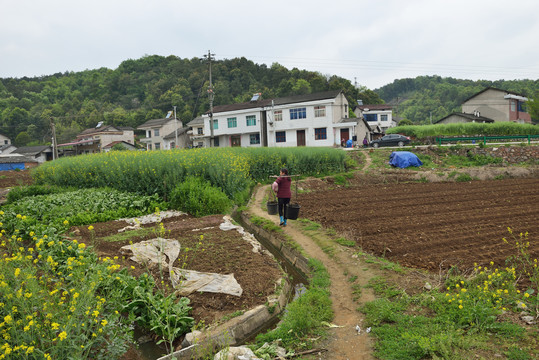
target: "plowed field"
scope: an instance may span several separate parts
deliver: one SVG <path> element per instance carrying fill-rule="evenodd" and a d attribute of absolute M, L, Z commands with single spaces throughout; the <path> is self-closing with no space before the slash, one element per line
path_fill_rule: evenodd
<path fill-rule="evenodd" d="M 403 183 L 376 185 L 369 184 L 329 189 L 316 186 L 309 192 L 298 194 L 298 201 L 301 206 L 300 217 L 308 218 L 336 231 L 357 243 L 364 251 L 407 266 L 435 271 L 457 266 L 462 270 L 473 268 L 475 262 L 484 265 L 492 261 L 498 266 L 505 266 L 505 259 L 515 253 L 514 248 L 503 242 L 503 238 L 514 244 L 520 233 L 528 232 L 529 251 L 534 258 L 539 257 L 539 179 L 507 179 L 465 182 L 423 183 Z M 507 231 L 509 226 L 513 231 L 514 237 Z M 310 189 L 308 183 L 303 188 Z"/>

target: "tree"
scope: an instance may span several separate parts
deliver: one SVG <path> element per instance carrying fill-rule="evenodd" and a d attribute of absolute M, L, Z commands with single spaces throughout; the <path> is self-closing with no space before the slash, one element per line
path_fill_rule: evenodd
<path fill-rule="evenodd" d="M 32 139 L 28 133 L 24 131 L 22 132 L 20 132 L 16 137 L 14 141 L 14 145 L 18 147 L 26 146 Z"/>
<path fill-rule="evenodd" d="M 399 121 L 398 126 L 413 125 L 414 125 L 412 121 L 408 119 L 403 119 Z"/>
<path fill-rule="evenodd" d="M 539 124 L 539 92 L 536 92 L 534 98 L 530 99 L 529 100 L 527 104 L 528 110 L 529 113 L 531 117 L 534 124 Z"/>

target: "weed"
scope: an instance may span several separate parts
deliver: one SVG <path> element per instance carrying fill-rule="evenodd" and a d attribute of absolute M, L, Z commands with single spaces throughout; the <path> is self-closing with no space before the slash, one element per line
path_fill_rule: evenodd
<path fill-rule="evenodd" d="M 468 182 L 473 180 L 473 179 L 470 175 L 466 173 L 461 173 L 463 174 L 459 174 L 455 180 L 457 182 Z"/>
<path fill-rule="evenodd" d="M 340 238 L 334 239 L 336 240 L 334 241 L 343 246 L 350 247 L 355 247 L 356 245 L 355 241 L 349 240 L 343 237 L 338 237 Z"/>

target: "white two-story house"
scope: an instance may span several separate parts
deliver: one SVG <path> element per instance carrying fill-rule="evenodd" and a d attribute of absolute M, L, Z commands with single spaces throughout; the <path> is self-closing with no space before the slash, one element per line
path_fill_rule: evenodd
<path fill-rule="evenodd" d="M 214 107 L 212 117 L 209 112 L 203 115 L 204 125 L 203 134 L 198 134 L 197 141 L 209 146 L 213 138 L 212 147 L 254 147 L 266 146 L 273 147 L 309 146 L 333 146 L 340 145 L 343 139 L 347 140 L 353 137 L 357 123 L 348 118 L 348 102 L 342 90 L 262 100 L 257 93 L 250 102 Z M 213 129 L 209 128 L 211 120 Z"/>
<path fill-rule="evenodd" d="M 179 147 L 186 147 L 186 135 L 181 120 L 168 117 L 161 119 L 152 119 L 137 127 L 138 130 L 145 130 L 145 138 L 140 139 L 141 142 L 146 145 L 147 150 L 161 150 L 159 149 L 167 150 Z"/>
<path fill-rule="evenodd" d="M 393 120 L 392 109 L 392 105 L 382 104 L 374 104 L 370 105 L 358 105 L 354 110 L 354 112 L 358 118 L 362 118 L 368 123 L 371 128 L 375 128 L 377 125 L 383 133 L 389 128 L 397 126 L 396 121 Z"/>

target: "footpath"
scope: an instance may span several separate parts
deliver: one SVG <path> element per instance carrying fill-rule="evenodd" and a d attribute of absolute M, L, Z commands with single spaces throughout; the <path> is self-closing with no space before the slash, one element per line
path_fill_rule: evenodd
<path fill-rule="evenodd" d="M 314 237 L 305 234 L 297 220 L 288 220 L 288 226 L 283 227 L 283 231 L 302 247 L 308 257 L 317 259 L 323 263 L 329 273 L 331 281 L 330 291 L 333 307 L 334 317 L 328 338 L 319 342 L 316 347 L 325 350 L 312 356 L 316 359 L 325 360 L 362 360 L 373 359 L 372 355 L 371 340 L 363 325 L 363 317 L 356 309 L 363 303 L 374 300 L 374 296 L 370 288 L 363 288 L 371 278 L 379 274 L 367 264 L 361 261 L 352 248 L 344 247 L 334 242 L 328 243 L 329 239 L 324 240 L 324 235 Z M 279 220 L 278 215 L 270 215 L 264 210 L 265 204 L 265 197 L 270 185 L 258 187 L 247 211 L 247 213 L 271 220 L 278 226 Z M 353 284 L 362 290 L 354 293 Z M 334 249 L 330 252 L 327 251 L 328 244 Z M 358 325 L 362 332 L 356 331 Z M 326 248 L 326 253 L 321 249 Z"/>

